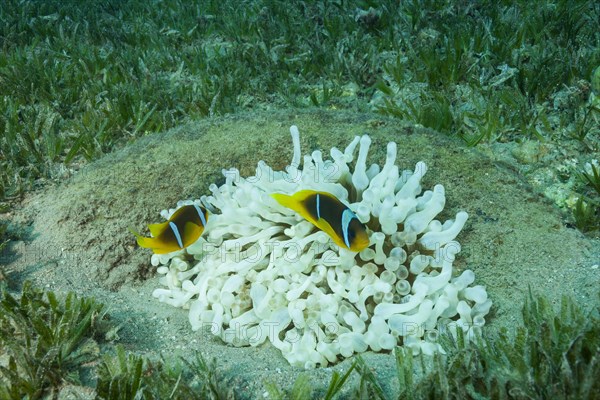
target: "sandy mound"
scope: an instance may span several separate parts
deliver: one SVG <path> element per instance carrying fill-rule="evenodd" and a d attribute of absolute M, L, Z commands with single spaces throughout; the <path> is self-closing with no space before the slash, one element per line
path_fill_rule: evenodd
<path fill-rule="evenodd" d="M 189 124 L 163 134 L 146 137 L 127 147 L 89 165 L 66 182 L 30 195 L 14 213 L 14 223 L 30 225 L 32 233 L 29 241 L 12 243 L 9 250 L 8 280 L 17 285 L 27 279 L 39 286 L 58 291 L 74 291 L 82 295 L 95 297 L 107 304 L 114 323 L 121 326 L 119 342 L 131 350 L 153 354 L 163 351 L 190 353 L 193 349 L 214 357 L 232 385 L 246 389 L 249 396 L 262 395 L 265 378 L 287 386 L 301 371 L 290 367 L 276 349 L 268 344 L 259 348 L 232 348 L 205 334 L 192 332 L 187 322 L 187 312 L 158 302 L 151 295 L 158 279 L 149 263 L 150 251 L 138 248 L 127 226 L 144 231 L 146 224 L 160 221 L 159 210 L 171 207 L 180 199 L 196 198 L 207 193 L 211 182 L 222 183 L 222 168 L 238 167 L 243 176 L 252 175 L 257 162 L 262 159 L 277 170 L 290 162 L 292 151 L 289 127 L 293 123 L 300 128 L 303 152 L 346 145 L 353 136 L 367 133 L 373 138 L 370 159 L 383 163 L 387 141 L 398 142 L 398 162 L 401 169 L 412 168 L 417 161 L 424 160 L 430 169 L 424 179 L 424 188 L 439 182 L 445 186 L 448 200 L 441 219 L 452 218 L 457 211 L 466 210 L 470 216 L 465 228 L 458 237 L 463 249 L 454 264 L 459 269 L 471 268 L 476 274 L 476 284 L 484 284 L 494 304 L 484 331 L 492 333 L 503 327 L 511 327 L 520 321 L 520 310 L 528 287 L 559 302 L 561 294 L 568 294 L 587 306 L 595 300 L 600 281 L 600 244 L 567 227 L 560 212 L 521 181 L 508 165 L 502 165 L 459 142 L 425 129 L 408 127 L 396 120 L 345 112 L 289 112 L 238 116 Z M 375 369 L 386 390 L 394 390 L 395 360 L 388 354 L 366 354 L 365 358 Z M 310 371 L 311 380 L 325 384 L 331 375 L 332 368 Z"/>

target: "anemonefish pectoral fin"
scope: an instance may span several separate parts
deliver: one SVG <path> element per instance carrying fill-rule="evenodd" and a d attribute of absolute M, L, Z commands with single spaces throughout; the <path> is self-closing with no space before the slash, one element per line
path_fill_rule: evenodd
<path fill-rule="evenodd" d="M 185 248 L 197 241 L 203 232 L 204 227 L 199 226 L 191 222 L 187 222 L 185 225 L 183 235 L 183 244 Z"/>
<path fill-rule="evenodd" d="M 346 248 L 348 247 L 344 244 L 344 243 L 343 239 L 339 237 L 339 236 L 327 221 L 323 219 L 321 219 L 316 223 L 314 223 L 316 227 L 328 234 L 333 241 L 339 246 Z"/>
<path fill-rule="evenodd" d="M 350 249 L 351 250 L 355 252 L 359 252 L 370 246 L 370 241 L 368 236 L 365 231 L 365 233 L 361 237 L 357 238 L 354 243 L 351 244 Z"/>

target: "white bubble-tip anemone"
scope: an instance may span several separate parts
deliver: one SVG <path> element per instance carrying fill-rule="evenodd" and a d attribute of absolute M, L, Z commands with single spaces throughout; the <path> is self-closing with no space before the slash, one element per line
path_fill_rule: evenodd
<path fill-rule="evenodd" d="M 193 330 L 206 330 L 235 346 L 258 346 L 269 340 L 292 365 L 307 368 L 327 365 L 363 351 L 388 351 L 399 345 L 409 346 L 415 352 L 430 354 L 441 349 L 437 342 L 437 330 L 450 323 L 452 333 L 461 328 L 469 339 L 482 325 L 491 305 L 483 286 L 470 287 L 475 277 L 470 269 L 458 274 L 451 265 L 461 246 L 455 240 L 467 220 L 467 213 L 459 212 L 453 220 L 442 222 L 435 219 L 445 206 L 445 192 L 442 184 L 423 192 L 420 181 L 427 170 L 425 162 L 418 162 L 413 170 L 400 171 L 396 163 L 396 143 L 389 143 L 384 167 L 366 165 L 371 140 L 368 136 L 356 137 L 344 151 L 332 147 L 329 160 L 318 150 L 302 158 L 298 128 L 292 125 L 293 159 L 285 171 L 276 171 L 260 160 L 254 176 L 242 177 L 236 169 L 223 170 L 226 180 L 221 186 L 210 185 L 211 194 L 195 201 L 181 201 L 178 206 L 194 203 L 207 207 L 212 213 L 203 237 L 185 250 L 153 257 L 152 262 L 161 276 L 160 285 L 153 293 L 160 301 L 189 310 L 189 320 Z M 347 205 L 367 227 L 371 245 L 359 253 L 340 248 L 329 236 L 291 210 L 281 206 L 270 195 L 276 192 L 291 195 L 301 190 L 313 190 L 331 193 Z M 167 219 L 176 209 L 161 212 Z"/>

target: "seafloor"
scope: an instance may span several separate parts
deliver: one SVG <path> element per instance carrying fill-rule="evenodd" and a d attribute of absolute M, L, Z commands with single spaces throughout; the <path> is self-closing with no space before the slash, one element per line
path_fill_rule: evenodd
<path fill-rule="evenodd" d="M 146 224 L 160 221 L 159 210 L 175 206 L 177 200 L 195 198 L 207 193 L 210 183 L 223 183 L 222 168 L 238 167 L 243 176 L 252 175 L 257 162 L 262 159 L 276 169 L 281 169 L 291 160 L 292 152 L 289 125 L 299 126 L 303 153 L 317 149 L 327 153 L 332 146 L 344 147 L 356 135 L 369 134 L 373 140 L 369 161 L 383 163 L 387 141 L 398 142 L 398 163 L 401 169 L 410 169 L 421 159 L 430 167 L 423 181 L 426 189 L 439 182 L 446 187 L 447 204 L 440 219 L 452 218 L 458 210 L 466 210 L 470 216 L 465 228 L 457 237 L 463 248 L 454 264 L 457 269 L 473 269 L 477 284 L 485 285 L 494 304 L 483 332 L 492 336 L 502 328 L 512 329 L 521 322 L 521 307 L 530 287 L 534 294 L 543 294 L 557 304 L 565 293 L 588 309 L 599 300 L 600 276 L 600 243 L 569 227 L 562 211 L 521 178 L 514 168 L 492 152 L 486 154 L 432 131 L 375 115 L 317 110 L 313 111 L 285 111 L 234 116 L 191 123 L 165 133 L 146 137 L 87 166 L 62 183 L 30 194 L 14 212 L 13 221 L 30 227 L 30 234 L 26 241 L 11 243 L 9 251 L 15 254 L 7 268 L 9 281 L 15 290 L 27 279 L 48 290 L 73 291 L 84 296 L 93 296 L 107 305 L 111 322 L 119 328 L 116 341 L 127 349 L 151 356 L 180 353 L 191 357 L 196 349 L 209 358 L 214 357 L 226 380 L 250 398 L 263 397 L 265 381 L 273 381 L 286 389 L 303 370 L 290 367 L 280 353 L 268 343 L 258 348 L 240 348 L 228 347 L 206 333 L 194 332 L 189 327 L 186 311 L 159 302 L 150 295 L 158 285 L 154 269 L 149 265 L 151 251 L 137 247 L 127 227 L 144 228 Z M 364 358 L 386 391 L 394 391 L 397 384 L 394 358 L 389 354 L 365 353 Z M 335 366 L 308 371 L 311 383 L 325 388 L 334 369 L 347 369 L 351 362 L 347 360 Z"/>

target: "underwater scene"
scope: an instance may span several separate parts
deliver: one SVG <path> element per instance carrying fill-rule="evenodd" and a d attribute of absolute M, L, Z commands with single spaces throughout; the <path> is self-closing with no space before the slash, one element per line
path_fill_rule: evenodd
<path fill-rule="evenodd" d="M 3 0 L 0 10 L 0 399 L 600 399 L 600 29 L 600 4 L 596 1 L 455 1 L 97 0 L 86 2 Z"/>

